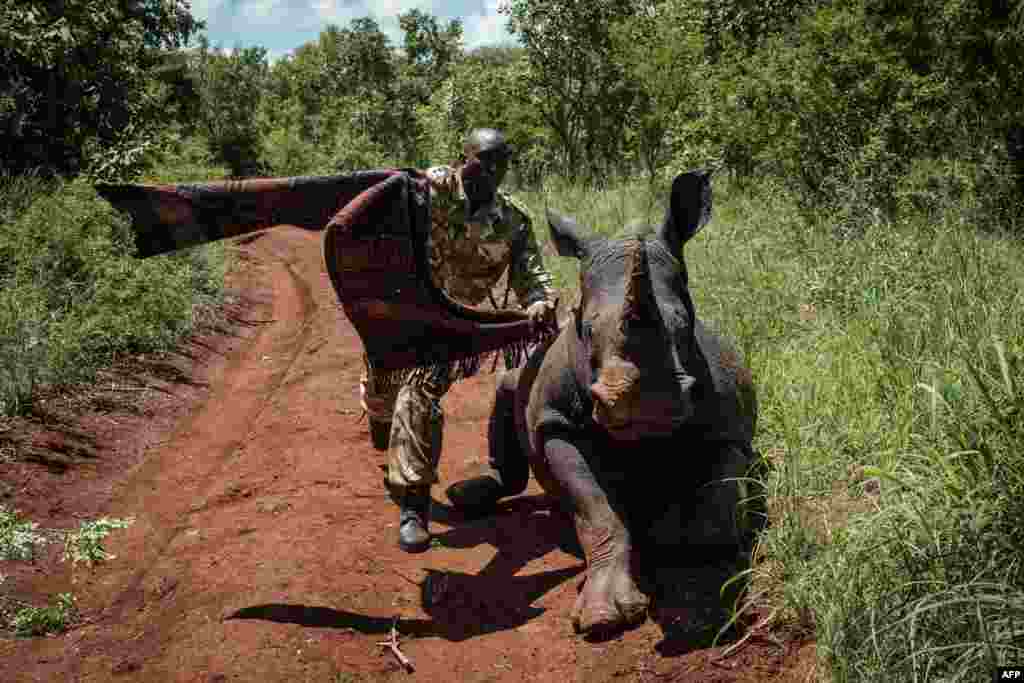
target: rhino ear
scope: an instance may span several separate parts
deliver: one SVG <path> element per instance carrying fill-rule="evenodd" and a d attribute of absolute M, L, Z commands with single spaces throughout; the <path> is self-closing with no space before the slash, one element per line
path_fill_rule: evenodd
<path fill-rule="evenodd" d="M 586 253 L 586 241 L 580 226 L 573 220 L 548 209 L 547 214 L 551 238 L 559 255 L 565 257 L 583 258 Z"/>
<path fill-rule="evenodd" d="M 670 194 L 668 210 L 663 224 L 658 231 L 658 236 L 670 249 L 673 254 L 678 255 L 683 245 L 705 226 L 711 218 L 712 200 L 710 178 L 711 170 L 697 170 L 680 174 L 673 181 Z"/>

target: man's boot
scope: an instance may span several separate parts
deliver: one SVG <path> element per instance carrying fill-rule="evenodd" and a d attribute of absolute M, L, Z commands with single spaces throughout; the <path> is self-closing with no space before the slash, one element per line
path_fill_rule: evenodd
<path fill-rule="evenodd" d="M 428 530 L 431 499 L 429 487 L 408 487 L 400 494 L 399 545 L 402 550 L 409 553 L 418 553 L 426 551 L 430 545 L 430 535 Z"/>

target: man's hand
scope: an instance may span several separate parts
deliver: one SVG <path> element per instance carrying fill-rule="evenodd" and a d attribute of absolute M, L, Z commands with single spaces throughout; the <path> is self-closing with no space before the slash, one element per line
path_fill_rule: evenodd
<path fill-rule="evenodd" d="M 539 301 L 532 304 L 526 309 L 526 313 L 534 324 L 552 328 L 557 328 L 557 322 L 556 313 L 557 307 L 555 302 L 547 301 Z"/>

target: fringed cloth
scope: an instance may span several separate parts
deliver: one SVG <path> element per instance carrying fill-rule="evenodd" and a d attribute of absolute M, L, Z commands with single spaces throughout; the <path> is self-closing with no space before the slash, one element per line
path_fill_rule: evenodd
<path fill-rule="evenodd" d="M 416 170 L 383 169 L 334 176 L 258 179 L 159 186 L 98 184 L 97 192 L 115 207 L 131 214 L 138 257 L 147 257 L 284 224 L 324 231 L 324 255 L 327 272 L 345 313 L 361 337 L 375 383 L 383 391 L 407 381 L 412 383 L 441 371 L 455 381 L 475 375 L 488 355 L 499 353 L 518 366 L 531 346 L 551 339 L 555 330 L 535 327 L 521 310 L 483 310 L 459 304 L 434 284 L 429 268 L 430 196 L 426 179 Z"/>

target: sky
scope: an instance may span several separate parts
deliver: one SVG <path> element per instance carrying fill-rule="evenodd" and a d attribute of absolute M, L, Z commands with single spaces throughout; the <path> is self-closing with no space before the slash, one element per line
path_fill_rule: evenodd
<path fill-rule="evenodd" d="M 265 47 L 271 60 L 280 58 L 304 43 L 314 40 L 327 25 L 333 23 L 345 29 L 353 19 L 369 16 L 374 18 L 395 47 L 400 45 L 402 36 L 396 17 L 416 7 L 445 21 L 455 18 L 462 19 L 464 46 L 469 49 L 486 45 L 507 44 L 513 42 L 505 27 L 508 18 L 498 13 L 499 0 L 191 0 L 192 15 L 206 22 L 206 33 L 212 46 L 231 48 L 236 45 Z"/>

